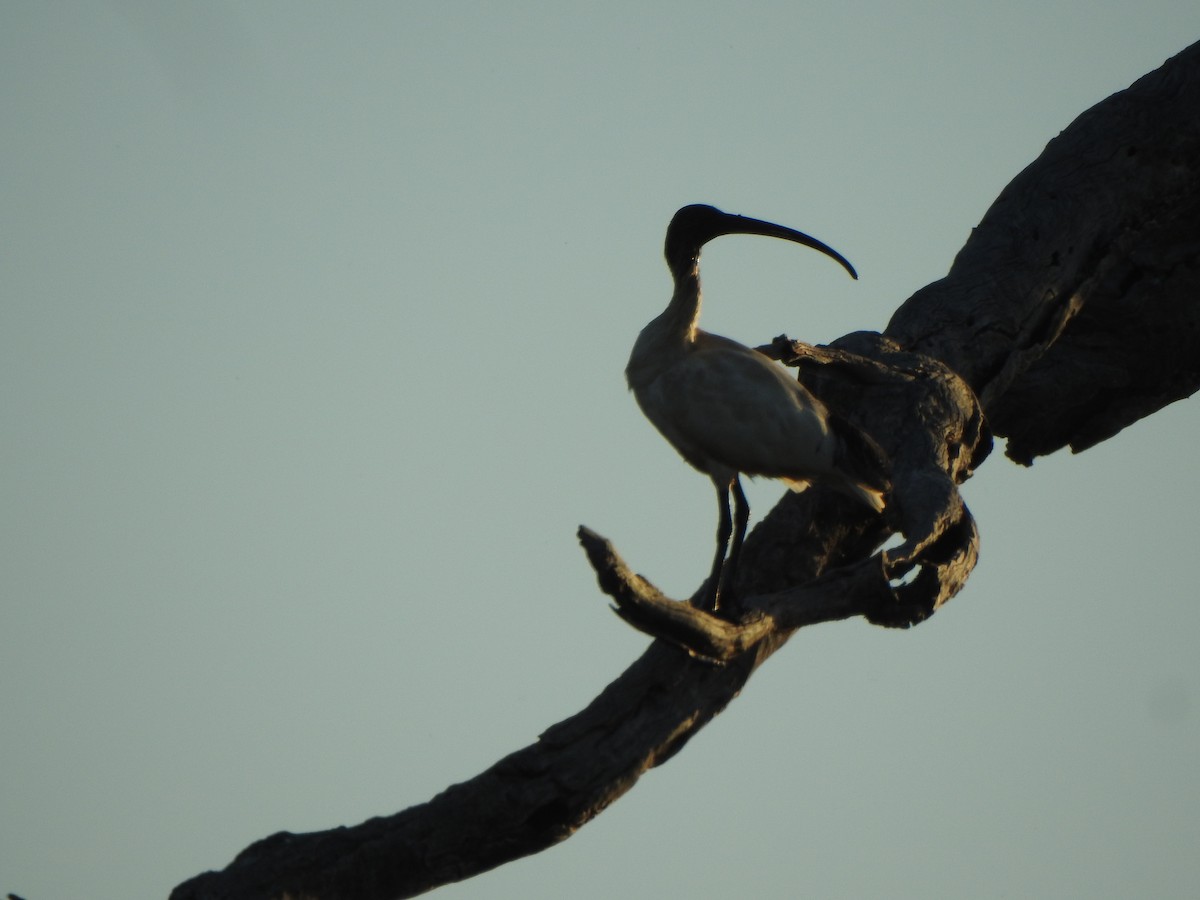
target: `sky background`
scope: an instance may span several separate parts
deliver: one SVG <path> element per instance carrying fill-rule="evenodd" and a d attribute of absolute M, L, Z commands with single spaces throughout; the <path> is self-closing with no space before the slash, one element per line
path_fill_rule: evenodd
<path fill-rule="evenodd" d="M 698 201 L 802 229 L 838 248 L 862 273 L 857 284 L 822 256 L 765 238 L 725 237 L 705 250 L 705 329 L 755 344 L 781 333 L 820 343 L 857 329 L 879 329 L 912 291 L 940 277 L 1000 189 L 1076 116 L 1200 37 L 1196 2 L 610 3 L 3 3 L 0 20 L 0 888 L 34 900 L 155 898 L 272 832 L 320 830 L 400 810 L 472 776 L 583 706 L 644 650 L 647 640 L 612 615 L 574 538 L 581 522 L 610 537 L 632 565 L 674 596 L 690 594 L 707 573 L 716 518 L 710 487 L 644 421 L 622 379 L 633 338 L 670 298 L 661 237 L 676 208 Z M 1061 453 L 1022 470 L 996 452 L 963 490 L 982 532 L 982 559 L 965 590 L 928 623 L 904 633 L 849 621 L 802 630 L 683 751 L 565 844 L 439 892 L 448 898 L 762 897 L 1193 898 L 1200 893 L 1200 671 L 1195 580 L 1200 412 L 1184 400 L 1079 457 Z M 760 481 L 748 492 L 758 520 L 781 490 Z"/>

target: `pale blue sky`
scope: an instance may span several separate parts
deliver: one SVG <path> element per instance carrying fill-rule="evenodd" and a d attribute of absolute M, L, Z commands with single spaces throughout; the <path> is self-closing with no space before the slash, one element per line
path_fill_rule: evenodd
<path fill-rule="evenodd" d="M 324 829 L 404 808 L 474 774 L 582 706 L 641 652 L 647 640 L 612 616 L 574 539 L 579 522 L 610 536 L 632 564 L 670 593 L 689 594 L 707 572 L 715 516 L 710 489 L 642 419 L 621 378 L 633 337 L 670 296 L 661 236 L 676 207 L 700 201 L 807 230 L 850 257 L 862 280 L 782 242 L 728 237 L 705 250 L 706 328 L 755 344 L 782 332 L 815 342 L 884 324 L 899 301 L 943 272 L 993 198 L 1075 116 L 1200 37 L 1196 2 L 1042 2 L 1002 4 L 571 4 L 7 3 L 0 7 L 0 593 L 0 890 L 37 898 L 153 898 L 273 831 Z M 1200 889 L 1200 670 L 1195 649 L 1196 403 L 1185 400 L 1078 458 L 1060 453 L 1023 471 L 996 454 L 964 489 L 983 534 L 982 561 L 964 592 L 923 627 L 894 633 L 854 621 L 802 631 L 686 749 L 564 845 L 438 893 L 446 898 L 810 896 L 823 898 L 1194 897 Z M 749 495 L 762 514 L 780 489 L 760 482 Z"/>

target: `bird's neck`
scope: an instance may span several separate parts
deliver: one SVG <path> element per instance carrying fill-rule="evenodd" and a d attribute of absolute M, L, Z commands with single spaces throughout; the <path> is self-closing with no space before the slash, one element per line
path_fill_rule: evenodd
<path fill-rule="evenodd" d="M 699 266 L 699 257 L 692 260 L 688 268 L 676 274 L 673 296 L 667 308 L 659 318 L 662 322 L 664 334 L 679 339 L 688 344 L 695 342 L 702 303 L 702 296 Z"/>
<path fill-rule="evenodd" d="M 687 352 L 697 339 L 701 300 L 698 260 L 690 269 L 676 275 L 674 293 L 667 308 L 643 328 L 635 344 L 626 372 L 631 388 L 650 382 Z"/>

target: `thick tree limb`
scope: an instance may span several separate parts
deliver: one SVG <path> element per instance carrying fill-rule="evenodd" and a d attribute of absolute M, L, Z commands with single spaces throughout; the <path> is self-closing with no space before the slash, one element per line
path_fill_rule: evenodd
<path fill-rule="evenodd" d="M 280 833 L 246 848 L 224 871 L 202 874 L 175 889 L 174 900 L 289 897 L 377 900 L 413 895 L 543 849 L 570 835 L 632 786 L 644 771 L 670 758 L 739 692 L 752 672 L 802 624 L 860 614 L 877 623 L 902 626 L 920 622 L 960 589 L 976 560 L 978 534 L 956 490 L 991 446 L 977 397 L 993 429 L 1009 438 L 1008 454 L 1023 462 L 1062 446 L 1087 447 L 1200 386 L 1200 265 L 1200 43 L 1075 120 L 999 197 L 943 279 L 921 290 L 900 307 L 883 335 L 853 334 L 829 348 L 811 348 L 782 339 L 771 346 L 777 357 L 797 366 L 803 382 L 883 443 L 896 465 L 895 517 L 886 523 L 818 490 L 784 497 L 747 540 L 739 569 L 737 620 L 718 625 L 668 600 L 627 569 L 603 539 L 587 534 L 588 551 L 604 588 L 630 623 L 664 636 L 583 711 L 548 730 L 538 741 L 422 805 L 348 828 L 298 835 Z M 872 556 L 892 528 L 906 537 L 900 546 Z"/>
<path fill-rule="evenodd" d="M 940 359 L 958 373 L 980 396 L 994 432 L 1009 438 L 1007 455 L 1024 463 L 1068 444 L 1078 451 L 1112 436 L 1128 424 L 1200 388 L 1200 245 L 1200 44 L 1194 44 L 1130 87 L 1083 113 L 1004 189 L 957 257 L 948 276 L 915 293 L 894 315 L 885 333 L 909 349 Z"/>

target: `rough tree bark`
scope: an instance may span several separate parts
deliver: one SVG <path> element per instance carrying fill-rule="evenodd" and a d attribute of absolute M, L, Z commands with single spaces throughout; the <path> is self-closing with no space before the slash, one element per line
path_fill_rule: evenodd
<path fill-rule="evenodd" d="M 739 605 L 728 622 L 666 597 L 626 568 L 608 542 L 585 528 L 579 537 L 619 615 L 659 639 L 583 711 L 547 730 L 538 741 L 421 805 L 354 826 L 307 834 L 279 833 L 249 846 L 223 871 L 205 873 L 175 888 L 173 900 L 300 897 L 345 900 L 391 900 L 459 880 L 562 841 L 629 789 L 643 772 L 667 760 L 737 695 L 753 671 L 800 626 L 859 615 L 879 624 L 905 627 L 925 619 L 962 587 L 975 562 L 979 537 L 957 489 L 990 450 L 990 430 L 1007 438 L 1007 454 L 1023 463 L 1064 446 L 1087 448 L 1200 386 L 1200 43 L 1119 93 L 1084 113 L 1002 192 L 958 255 L 949 274 L 905 301 L 882 334 L 858 333 L 821 348 L 779 339 L 762 349 L 798 369 L 799 378 L 842 414 L 854 419 L 889 451 L 894 467 L 893 515 L 884 522 L 823 491 L 785 496 L 748 539 L 739 573 Z M 891 532 L 903 533 L 904 543 L 881 554 L 875 550 Z"/>

